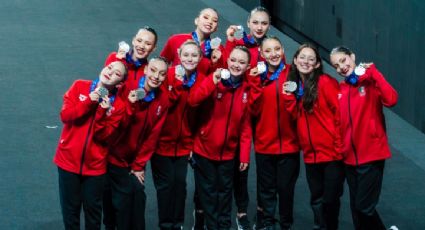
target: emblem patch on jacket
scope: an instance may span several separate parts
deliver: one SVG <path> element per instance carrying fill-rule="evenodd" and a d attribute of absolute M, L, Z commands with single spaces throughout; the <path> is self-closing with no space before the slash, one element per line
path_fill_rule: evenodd
<path fill-rule="evenodd" d="M 364 86 L 360 86 L 358 89 L 359 95 L 361 96 L 365 96 L 366 95 L 366 91 Z"/>
<path fill-rule="evenodd" d="M 222 93 L 217 93 L 217 99 L 221 99 L 222 97 Z"/>
<path fill-rule="evenodd" d="M 247 93 L 245 91 L 243 94 L 242 101 L 243 103 L 247 103 L 248 101 L 247 97 Z"/>
<path fill-rule="evenodd" d="M 159 105 L 157 109 L 156 115 L 159 116 L 161 113 L 161 109 L 163 108 Z"/>
<path fill-rule="evenodd" d="M 82 94 L 79 95 L 79 100 L 82 102 L 86 100 L 87 98 L 88 97 Z"/>
<path fill-rule="evenodd" d="M 337 97 L 338 99 L 338 100 L 342 98 L 342 93 L 338 93 Z"/>

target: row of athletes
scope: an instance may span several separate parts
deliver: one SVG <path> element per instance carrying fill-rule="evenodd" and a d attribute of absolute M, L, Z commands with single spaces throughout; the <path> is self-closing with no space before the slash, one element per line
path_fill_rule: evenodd
<path fill-rule="evenodd" d="M 60 116 L 64 125 L 54 160 L 58 167 L 60 198 L 65 229 L 79 229 L 81 205 L 83 205 L 86 229 L 100 229 L 103 206 L 105 229 L 145 229 L 145 214 L 146 196 L 144 191 L 145 165 L 150 160 L 156 192 L 160 229 L 183 229 L 188 161 L 194 169 L 195 181 L 195 223 L 193 229 L 231 229 L 232 192 L 236 202 L 238 230 L 251 228 L 247 213 L 249 199 L 247 182 L 252 139 L 255 151 L 257 183 L 257 210 L 254 229 L 275 229 L 275 208 L 279 208 L 279 224 L 281 229 L 290 229 L 293 224 L 294 189 L 300 170 L 300 150 L 302 150 L 314 219 L 313 229 L 338 229 L 338 220 L 343 184 L 346 177 L 350 190 L 350 202 L 355 229 L 386 229 L 375 208 L 380 194 L 385 159 L 390 157 L 382 110 L 383 106 L 394 106 L 397 101 L 397 93 L 372 63 L 356 65 L 355 56 L 347 47 L 337 47 L 331 51 L 330 60 L 336 70 L 345 80 L 339 84 L 334 78 L 324 73 L 322 61 L 315 47 L 308 44 L 301 45 L 294 55 L 291 64 L 286 63 L 283 45 L 277 37 L 267 36 L 271 17 L 265 8 L 257 7 L 250 12 L 247 23 L 250 32 L 238 39 L 234 36 L 240 28 L 234 24 L 226 30 L 226 45 L 211 45 L 211 34 L 217 30 L 218 12 L 210 8 L 203 9 L 195 19 L 196 29 L 191 33 L 170 36 L 159 57 L 147 60 L 157 44 L 157 35 L 154 29 L 147 27 L 139 30 L 132 41 L 132 48 L 127 52 L 113 52 L 108 57 L 97 80 L 77 80 L 66 93 Z"/>

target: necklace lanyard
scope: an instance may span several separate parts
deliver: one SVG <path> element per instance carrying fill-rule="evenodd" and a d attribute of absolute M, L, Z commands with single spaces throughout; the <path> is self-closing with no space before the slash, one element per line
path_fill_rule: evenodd
<path fill-rule="evenodd" d="M 285 68 L 285 64 L 283 60 L 282 60 L 280 64 L 279 65 L 278 69 L 272 74 L 268 80 L 273 81 L 277 79 L 278 79 L 279 76 L 282 70 Z M 268 64 L 266 64 L 266 71 L 260 75 L 262 81 L 263 81 L 267 80 L 268 66 Z"/>
<path fill-rule="evenodd" d="M 206 57 L 210 58 L 211 56 L 212 50 L 210 42 L 210 38 L 208 38 L 210 37 L 206 38 L 204 42 L 204 46 L 203 55 Z M 192 37 L 195 42 L 200 46 L 201 46 L 197 33 L 195 31 L 193 32 L 192 33 Z"/>

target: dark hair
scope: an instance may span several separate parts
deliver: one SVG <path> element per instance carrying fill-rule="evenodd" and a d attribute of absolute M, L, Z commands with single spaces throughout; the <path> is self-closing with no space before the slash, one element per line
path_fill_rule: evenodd
<path fill-rule="evenodd" d="M 143 28 L 139 29 L 139 32 L 138 30 L 137 35 L 140 31 L 144 30 L 148 31 L 153 34 L 155 38 L 154 45 L 156 45 L 158 40 L 158 36 L 157 33 L 152 27 L 148 26 L 144 26 Z"/>
<path fill-rule="evenodd" d="M 250 19 L 253 14 L 257 12 L 263 12 L 267 14 L 269 19 L 269 21 L 271 21 L 271 17 L 269 12 L 266 8 L 261 6 L 258 6 L 256 7 L 250 11 L 250 15 L 249 13 L 247 21 L 249 22 Z"/>
<path fill-rule="evenodd" d="M 264 44 L 267 40 L 276 40 L 282 47 L 283 48 L 282 42 L 281 41 L 277 36 L 271 35 L 272 36 L 267 36 L 262 40 L 260 46 L 260 48 L 261 50 Z"/>
<path fill-rule="evenodd" d="M 323 67 L 322 60 L 319 54 L 318 50 L 314 45 L 307 43 L 301 45 L 295 53 L 293 57 L 292 66 L 289 73 L 288 78 L 289 81 L 293 81 L 297 83 L 297 93 L 299 89 L 299 84 L 301 77 L 294 60 L 298 57 L 301 51 L 306 48 L 310 48 L 314 51 L 316 58 L 316 64 L 320 63 L 319 67 L 314 69 L 312 73 L 305 79 L 304 84 L 303 107 L 305 111 L 309 112 L 309 113 L 313 111 L 313 106 L 317 99 L 318 95 L 318 84 L 319 78 L 323 73 Z"/>
<path fill-rule="evenodd" d="M 344 46 L 338 46 L 334 48 L 333 48 L 330 53 L 330 55 L 332 55 L 336 53 L 343 53 L 349 55 L 353 54 L 353 52 L 348 48 Z"/>
<path fill-rule="evenodd" d="M 237 49 L 238 50 L 240 50 L 246 53 L 248 57 L 248 63 L 250 63 L 251 59 L 251 54 L 248 48 L 244 46 L 240 45 L 239 45 L 235 47 L 234 47 L 230 53 Z"/>

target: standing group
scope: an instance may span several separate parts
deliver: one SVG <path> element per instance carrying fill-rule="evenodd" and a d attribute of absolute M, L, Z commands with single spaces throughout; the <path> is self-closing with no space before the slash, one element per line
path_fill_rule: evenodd
<path fill-rule="evenodd" d="M 283 43 L 276 37 L 267 35 L 270 25 L 270 16 L 266 8 L 258 7 L 250 12 L 247 22 L 248 32 L 237 25 L 228 26 L 224 45 L 211 35 L 216 31 L 219 19 L 218 12 L 210 8 L 203 9 L 195 19 L 195 30 L 190 33 L 172 35 L 165 44 L 159 57 L 148 58 L 155 48 L 158 39 L 155 30 L 149 27 L 141 28 L 132 40 L 132 47 L 122 47 L 108 56 L 98 78 L 93 80 L 77 80 L 66 93 L 60 116 L 64 125 L 54 160 L 58 167 L 60 199 L 65 229 L 79 229 L 81 205 L 84 211 L 86 229 L 100 229 L 102 213 L 105 229 L 145 229 L 145 215 L 146 197 L 144 184 L 146 163 L 150 160 L 154 184 L 157 192 L 158 226 L 162 230 L 183 229 L 188 161 L 194 170 L 195 182 L 195 223 L 193 229 L 230 229 L 232 200 L 234 196 L 237 208 L 236 221 L 239 230 L 252 228 L 247 213 L 248 201 L 248 173 L 252 143 L 254 144 L 257 180 L 257 211 L 253 229 L 275 229 L 276 205 L 278 210 L 280 229 L 290 229 L 294 221 L 293 213 L 294 191 L 300 168 L 300 150 L 303 154 L 314 220 L 313 229 L 337 229 L 343 184 L 346 177 L 350 190 L 350 202 L 355 229 L 386 230 L 375 208 L 380 195 L 385 159 L 390 157 L 382 109 L 397 104 L 397 93 L 372 63 L 356 65 L 354 53 L 342 46 L 332 50 L 330 58 L 332 65 L 345 80 L 340 83 L 323 71 L 323 63 L 315 46 L 302 44 L 288 64 L 285 57 Z"/>

